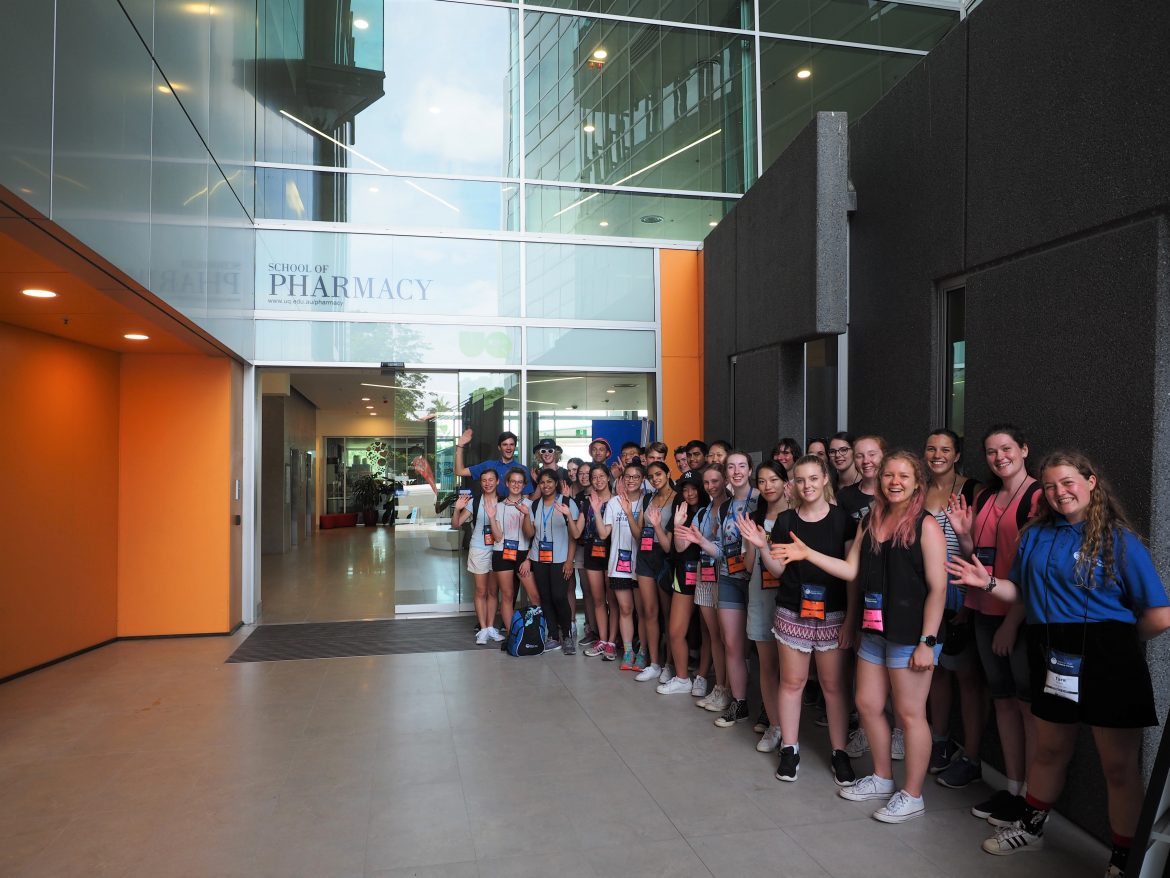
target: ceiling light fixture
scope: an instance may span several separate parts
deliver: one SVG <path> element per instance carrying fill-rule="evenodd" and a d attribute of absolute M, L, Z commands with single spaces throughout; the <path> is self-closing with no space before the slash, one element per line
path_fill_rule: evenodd
<path fill-rule="evenodd" d="M 367 397 L 362 397 L 361 400 L 363 402 L 367 402 L 371 401 L 371 398 Z"/>
<path fill-rule="evenodd" d="M 368 413 L 371 416 L 377 416 L 377 412 L 372 411 Z"/>
<path fill-rule="evenodd" d="M 370 26 L 368 21 L 364 19 L 358 18 L 353 19 L 353 27 L 358 30 L 367 30 Z"/>
<path fill-rule="evenodd" d="M 372 409 L 376 408 L 372 405 L 368 405 L 364 407 L 367 409 Z"/>
<path fill-rule="evenodd" d="M 592 133 L 596 130 L 595 126 L 591 123 L 586 123 L 582 130 L 586 133 Z"/>
<path fill-rule="evenodd" d="M 141 341 L 148 340 L 150 336 L 140 333 L 128 333 L 123 336 L 126 340 Z"/>
<path fill-rule="evenodd" d="M 22 290 L 23 295 L 33 298 L 47 299 L 57 297 L 57 293 L 49 290 L 31 288 Z"/>
<path fill-rule="evenodd" d="M 803 68 L 798 70 L 796 74 L 796 78 L 803 80 L 810 78 L 812 74 L 811 70 L 807 68 Z"/>
<path fill-rule="evenodd" d="M 610 388 L 606 390 L 607 395 L 608 394 L 616 394 L 616 391 L 617 392 L 615 388 Z"/>
<path fill-rule="evenodd" d="M 599 222 L 599 226 L 605 228 L 603 227 L 608 227 L 609 225 L 608 221 L 603 220 Z"/>
<path fill-rule="evenodd" d="M 603 48 L 598 48 L 592 53 L 592 57 L 597 60 L 605 60 L 608 56 L 608 52 Z"/>
<path fill-rule="evenodd" d="M 709 221 L 708 226 L 713 228 L 717 226 L 717 221 Z"/>

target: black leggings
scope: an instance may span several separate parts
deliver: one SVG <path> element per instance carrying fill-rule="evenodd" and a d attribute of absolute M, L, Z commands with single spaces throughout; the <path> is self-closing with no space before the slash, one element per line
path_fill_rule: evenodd
<path fill-rule="evenodd" d="M 568 598 L 568 588 L 573 578 L 566 579 L 563 575 L 563 563 L 544 563 L 532 561 L 531 566 L 540 598 L 549 636 L 554 638 L 559 632 L 562 637 L 569 636 L 572 620 Z"/>

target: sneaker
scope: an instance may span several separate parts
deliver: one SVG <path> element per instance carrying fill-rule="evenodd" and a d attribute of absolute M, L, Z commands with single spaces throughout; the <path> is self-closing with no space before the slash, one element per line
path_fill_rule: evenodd
<path fill-rule="evenodd" d="M 802 695 L 802 705 L 808 707 L 815 706 L 821 697 L 821 689 L 817 680 L 808 680 L 804 688 Z"/>
<path fill-rule="evenodd" d="M 580 639 L 579 644 L 583 649 L 590 647 L 599 641 L 599 636 L 597 632 L 591 628 L 585 627 L 584 636 Z"/>
<path fill-rule="evenodd" d="M 561 645 L 560 641 L 554 638 L 550 638 L 544 642 L 544 651 L 549 652 L 559 650 L 561 649 Z"/>
<path fill-rule="evenodd" d="M 1105 873 L 1104 878 L 1123 878 L 1125 873 L 1123 869 L 1115 864 L 1110 863 Z"/>
<path fill-rule="evenodd" d="M 893 779 L 886 779 L 872 774 L 859 779 L 851 786 L 839 789 L 838 795 L 842 798 L 852 801 L 860 801 L 880 799 L 889 799 L 897 791 Z"/>
<path fill-rule="evenodd" d="M 595 657 L 603 655 L 605 650 L 605 643 L 599 639 L 594 642 L 584 649 L 583 653 L 585 657 Z"/>
<path fill-rule="evenodd" d="M 571 627 L 569 635 L 562 640 L 562 651 L 564 655 L 575 655 L 577 650 L 576 647 L 574 632 Z"/>
<path fill-rule="evenodd" d="M 953 789 L 963 789 L 971 783 L 982 778 L 981 763 L 973 761 L 961 754 L 942 772 L 936 778 L 937 783 L 945 787 Z"/>
<path fill-rule="evenodd" d="M 493 626 L 488 629 L 489 633 L 489 638 L 493 641 L 498 643 L 505 641 L 505 636 L 501 634 L 499 630 Z"/>
<path fill-rule="evenodd" d="M 624 649 L 620 669 L 624 671 L 635 670 L 634 663 L 634 653 L 633 648 L 627 645 Z"/>
<path fill-rule="evenodd" d="M 781 732 L 779 726 L 770 726 L 763 734 L 756 746 L 756 751 L 767 753 L 775 752 L 778 748 L 781 742 Z"/>
<path fill-rule="evenodd" d="M 914 798 L 903 790 L 899 790 L 890 797 L 887 803 L 872 814 L 873 818 L 884 823 L 903 823 L 921 816 L 925 813 L 924 803 L 921 797 Z"/>
<path fill-rule="evenodd" d="M 762 706 L 755 723 L 752 730 L 758 734 L 764 734 L 771 726 L 770 721 L 765 709 Z"/>
<path fill-rule="evenodd" d="M 616 644 L 611 641 L 604 643 L 603 659 L 606 661 L 616 661 L 617 657 L 616 652 Z"/>
<path fill-rule="evenodd" d="M 846 787 L 853 786 L 856 782 L 856 776 L 850 759 L 844 750 L 833 750 L 831 757 L 831 771 L 835 784 L 840 787 Z"/>
<path fill-rule="evenodd" d="M 708 698 L 703 706 L 707 711 L 723 713 L 733 701 L 729 687 L 724 687 L 716 686 L 712 695 Z"/>
<path fill-rule="evenodd" d="M 1025 811 L 1025 799 L 1021 796 L 1011 796 L 1010 800 L 1005 798 L 1003 805 L 992 810 L 986 819 L 990 825 L 1000 828 L 1010 827 L 1023 818 Z"/>
<path fill-rule="evenodd" d="M 932 745 L 932 752 L 928 770 L 930 774 L 938 774 L 942 772 L 952 764 L 958 756 L 961 750 L 960 746 L 950 738 L 941 740 L 933 740 Z"/>
<path fill-rule="evenodd" d="M 688 678 L 682 677 L 675 677 L 667 683 L 657 685 L 656 691 L 660 694 L 666 695 L 677 694 L 686 694 L 690 692 L 691 682 Z"/>
<path fill-rule="evenodd" d="M 849 734 L 845 751 L 850 758 L 858 758 L 870 750 L 868 739 L 865 730 L 859 726 Z"/>
<path fill-rule="evenodd" d="M 828 727 L 829 723 L 827 712 L 821 711 L 814 720 L 814 724 L 819 727 L 826 728 Z"/>
<path fill-rule="evenodd" d="M 1001 828 L 991 837 L 982 842 L 982 849 L 988 853 L 1001 856 L 1026 851 L 1040 850 L 1044 844 L 1042 824 L 1039 832 L 1033 833 L 1019 820 L 1013 825 Z"/>
<path fill-rule="evenodd" d="M 661 669 L 659 665 L 655 664 L 651 664 L 639 672 L 634 679 L 638 682 L 646 682 L 659 679 L 661 673 Z"/>
<path fill-rule="evenodd" d="M 669 682 L 676 676 L 674 667 L 671 663 L 667 662 L 662 668 L 659 678 L 659 683 L 665 683 Z"/>
<path fill-rule="evenodd" d="M 905 759 L 905 747 L 903 730 L 899 728 L 894 728 L 891 740 L 891 759 L 900 761 Z"/>
<path fill-rule="evenodd" d="M 487 643 L 490 629 L 486 628 L 480 628 L 475 635 L 475 643 L 478 645 L 483 645 Z"/>
<path fill-rule="evenodd" d="M 971 811 L 972 815 L 981 819 L 986 819 L 991 817 L 993 813 L 1002 814 L 1006 808 L 1010 807 L 1012 800 L 1016 798 L 1006 790 L 997 790 L 989 799 L 972 806 Z"/>
<path fill-rule="evenodd" d="M 635 655 L 631 670 L 638 672 L 642 672 L 648 667 L 649 661 L 648 656 L 645 650 L 639 649 Z M 661 674 L 660 666 L 655 665 L 659 670 Z"/>
<path fill-rule="evenodd" d="M 800 759 L 799 754 L 793 746 L 784 746 L 780 751 L 779 766 L 775 774 L 777 780 L 788 782 L 796 782 L 797 776 Z"/>
<path fill-rule="evenodd" d="M 746 699 L 739 699 L 729 698 L 728 706 L 722 715 L 713 722 L 717 727 L 724 728 L 734 727 L 737 723 L 745 721 L 751 717 L 748 708 Z"/>
<path fill-rule="evenodd" d="M 708 684 L 706 678 L 701 676 L 696 676 L 693 682 L 691 694 L 693 697 L 700 698 L 704 698 L 708 692 Z"/>

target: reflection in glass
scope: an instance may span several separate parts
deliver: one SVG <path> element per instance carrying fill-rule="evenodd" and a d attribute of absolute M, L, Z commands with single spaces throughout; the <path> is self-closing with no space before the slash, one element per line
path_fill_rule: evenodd
<path fill-rule="evenodd" d="M 763 39 L 761 43 L 761 70 L 764 168 L 768 167 L 803 128 L 817 111 L 845 111 L 851 122 L 858 118 L 923 58 L 919 56 L 819 44 Z"/>
<path fill-rule="evenodd" d="M 262 361 L 341 363 L 403 362 L 409 364 L 482 367 L 518 366 L 520 362 L 519 327 L 499 326 L 445 325 L 385 323 L 368 323 L 298 320 L 289 321 L 258 319 L 256 323 L 256 359 Z"/>
<path fill-rule="evenodd" d="M 606 329 L 583 329 L 531 327 L 527 329 L 528 361 L 530 365 L 620 367 L 640 369 L 653 369 L 655 365 L 654 335 L 652 331 Z"/>
<path fill-rule="evenodd" d="M 270 168 L 256 168 L 257 214 L 261 218 L 304 221 L 343 222 L 421 229 L 515 230 L 516 216 L 508 207 L 508 196 L 517 186 L 488 182 L 399 177 Z"/>
<path fill-rule="evenodd" d="M 526 227 L 529 232 L 599 235 L 609 237 L 698 241 L 704 239 L 711 229 L 734 205 L 735 201 L 699 197 L 591 190 L 529 185 L 526 189 Z"/>
<path fill-rule="evenodd" d="M 581 12 L 587 12 L 715 26 L 729 28 L 752 29 L 753 3 L 748 0 L 707 0 L 707 2 L 679 4 L 670 0 L 542 0 L 541 5 Z"/>
<path fill-rule="evenodd" d="M 524 119 L 527 177 L 562 181 L 740 193 L 754 179 L 755 159 L 751 136 L 745 137 L 745 119 L 752 119 L 751 41 L 719 33 L 693 31 L 545 13 L 525 14 L 525 96 Z"/>
<path fill-rule="evenodd" d="M 517 316 L 519 312 L 519 243 L 503 241 L 274 230 L 257 231 L 256 307 L 262 310 L 447 315 Z"/>
<path fill-rule="evenodd" d="M 767 32 L 897 47 L 930 50 L 958 20 L 958 11 L 874 0 L 762 0 L 760 7 L 760 29 Z"/>
<path fill-rule="evenodd" d="M 354 68 L 343 62 L 309 67 L 304 77 L 292 75 L 306 50 L 301 43 L 301 17 L 293 7 L 333 6 L 344 0 L 263 0 L 259 96 L 262 107 L 258 131 L 257 158 L 264 161 L 376 170 L 515 176 L 518 132 L 517 14 L 511 10 L 430 0 L 395 0 L 386 21 L 373 9 L 381 0 L 353 0 L 353 20 L 368 22 L 368 28 L 355 32 Z M 373 76 L 364 76 L 359 63 L 371 63 L 375 36 L 385 43 Z"/>
<path fill-rule="evenodd" d="M 838 349 L 838 338 L 834 335 L 808 342 L 805 347 L 805 405 L 806 446 L 808 439 L 815 437 L 827 438 L 837 431 Z"/>
<path fill-rule="evenodd" d="M 594 433 L 593 424 L 594 419 L 636 420 L 644 417 L 655 418 L 656 409 L 654 377 L 652 373 L 613 373 L 531 372 L 527 382 L 528 427 L 531 446 L 542 438 L 553 438 L 563 449 L 561 465 L 574 456 L 589 461 L 588 446 Z"/>
<path fill-rule="evenodd" d="M 944 343 L 945 368 L 944 381 L 945 404 L 944 425 L 962 437 L 965 429 L 965 286 L 945 291 L 943 301 L 946 336 Z"/>
<path fill-rule="evenodd" d="M 654 251 L 649 248 L 625 248 L 578 245 L 529 243 L 526 249 L 526 316 L 535 318 L 641 321 L 651 322 L 654 318 Z"/>

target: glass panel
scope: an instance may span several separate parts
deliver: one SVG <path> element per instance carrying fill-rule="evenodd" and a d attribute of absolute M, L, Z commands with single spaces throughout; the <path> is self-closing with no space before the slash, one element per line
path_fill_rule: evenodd
<path fill-rule="evenodd" d="M 365 363 L 396 362 L 450 366 L 476 366 L 491 367 L 520 365 L 520 328 L 505 326 L 495 327 L 383 323 L 357 323 L 268 320 L 257 320 L 256 325 L 256 360 L 280 362 Z"/>
<path fill-rule="evenodd" d="M 836 335 L 808 342 L 805 347 L 806 369 L 806 402 L 805 423 L 807 434 L 804 448 L 812 437 L 827 438 L 837 431 L 838 341 Z"/>
<path fill-rule="evenodd" d="M 516 12 L 505 9 L 428 0 L 397 0 L 383 5 L 376 0 L 361 0 L 353 5 L 353 20 L 369 22 L 352 47 L 341 41 L 320 40 L 327 58 L 312 64 L 317 2 L 265 0 L 258 81 L 261 116 L 258 131 L 258 159 L 276 162 L 398 171 L 510 176 L 517 175 L 518 32 Z M 385 21 L 376 13 L 375 6 L 385 9 Z M 378 41 L 385 41 L 380 55 L 375 47 Z"/>
<path fill-rule="evenodd" d="M 0 182 L 47 216 L 51 212 L 50 191 L 51 172 L 55 4 L 32 2 L 6 4 L 4 11 L 6 33 L 20 37 L 6 39 L 3 66 L 6 81 L 13 83 L 19 71 L 20 87 L 10 86 L 0 90 L 0 116 L 5 122 L 0 128 Z"/>
<path fill-rule="evenodd" d="M 519 315 L 519 243 L 512 242 L 441 238 L 271 230 L 257 232 L 256 308 L 285 311 L 391 313 L 396 314 L 510 316 Z"/>
<path fill-rule="evenodd" d="M 574 457 L 589 461 L 588 446 L 593 434 L 593 419 L 613 419 L 632 420 L 655 417 L 654 375 L 645 373 L 608 373 L 590 374 L 551 372 L 532 372 L 527 383 L 527 396 L 530 440 L 553 438 L 562 448 L 561 466 Z"/>
<path fill-rule="evenodd" d="M 582 329 L 531 327 L 527 329 L 528 349 L 528 361 L 530 365 L 573 366 L 597 366 L 653 369 L 655 365 L 654 334 L 650 331 L 603 329 Z"/>
<path fill-rule="evenodd" d="M 526 316 L 541 318 L 571 318 L 601 320 L 648 321 L 654 320 L 654 251 L 648 248 L 629 248 L 529 243 L 526 249 Z"/>
<path fill-rule="evenodd" d="M 541 5 L 577 11 L 645 18 L 722 27 L 748 29 L 752 28 L 752 3 L 745 0 L 709 0 L 705 2 L 676 2 L 672 0 L 542 0 Z"/>
<path fill-rule="evenodd" d="M 515 230 L 518 220 L 509 208 L 508 195 L 519 187 L 496 183 L 422 178 L 414 179 L 397 177 L 268 168 L 257 168 L 257 215 L 261 218 L 306 221 L 341 222 L 416 229 L 450 229 Z"/>
<path fill-rule="evenodd" d="M 945 363 L 944 390 L 946 402 L 945 425 L 961 437 L 964 435 L 965 421 L 965 286 L 945 292 L 944 301 L 946 337 L 944 348 Z"/>
<path fill-rule="evenodd" d="M 764 167 L 768 167 L 808 122 L 817 111 L 846 111 L 852 121 L 857 119 L 914 66 L 923 57 L 826 45 L 763 39 L 761 49 L 761 69 Z"/>
<path fill-rule="evenodd" d="M 734 206 L 735 200 L 620 192 L 528 185 L 526 189 L 526 231 L 544 233 L 600 235 L 621 238 L 643 238 L 688 241 L 701 241 L 724 215 Z"/>
<path fill-rule="evenodd" d="M 576 182 L 740 193 L 754 178 L 754 140 L 744 129 L 754 119 L 750 41 L 722 34 L 532 12 L 525 15 L 525 89 L 526 175 L 531 178 Z"/>
<path fill-rule="evenodd" d="M 925 50 L 932 48 L 958 20 L 957 11 L 871 0 L 764 0 L 760 6 L 760 29 L 769 32 Z"/>

